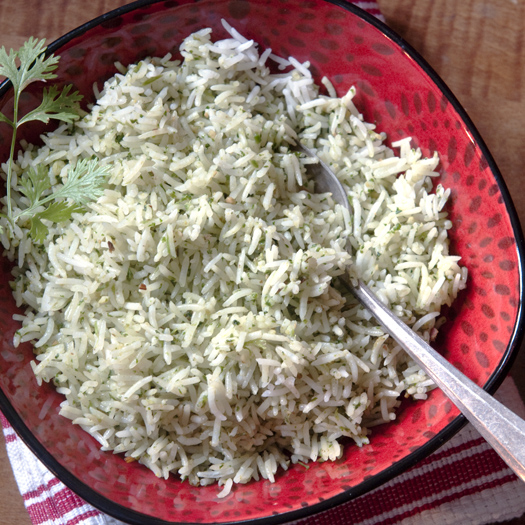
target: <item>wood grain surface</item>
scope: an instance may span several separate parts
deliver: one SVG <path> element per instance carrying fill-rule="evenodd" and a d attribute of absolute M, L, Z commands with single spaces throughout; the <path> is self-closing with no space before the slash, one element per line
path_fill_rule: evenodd
<path fill-rule="evenodd" d="M 498 165 L 508 186 L 519 214 L 521 223 L 525 225 L 525 175 L 524 171 L 525 151 L 525 106 L 525 2 L 517 0 L 378 0 L 388 24 L 422 54 L 448 85 L 465 108 L 486 142 Z M 19 2 L 12 0 L 0 0 L 0 45 L 17 48 L 30 36 L 45 38 L 50 42 L 68 31 L 97 16 L 127 3 L 121 0 L 26 0 Z M 0 525 L 31 525 L 15 483 L 2 439 L 0 446 Z M 511 371 L 524 400 L 525 396 L 525 352 L 521 351 Z M 524 516 L 506 524 L 525 524 Z"/>

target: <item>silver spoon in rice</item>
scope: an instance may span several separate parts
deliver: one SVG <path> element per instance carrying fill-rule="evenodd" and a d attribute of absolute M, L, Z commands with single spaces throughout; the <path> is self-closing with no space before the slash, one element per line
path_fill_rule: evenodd
<path fill-rule="evenodd" d="M 525 421 L 495 399 L 453 366 L 389 310 L 371 290 L 362 282 L 352 283 L 349 277 L 344 276 L 343 281 L 350 291 L 363 306 L 369 310 L 386 331 L 420 366 L 435 383 L 457 407 L 516 474 L 525 482 Z M 330 168 L 311 151 L 298 143 L 293 149 L 318 160 L 319 162 L 307 165 L 307 170 L 315 184 L 315 192 L 320 193 L 331 193 L 335 201 L 346 208 L 352 213 L 347 196 L 340 182 Z"/>

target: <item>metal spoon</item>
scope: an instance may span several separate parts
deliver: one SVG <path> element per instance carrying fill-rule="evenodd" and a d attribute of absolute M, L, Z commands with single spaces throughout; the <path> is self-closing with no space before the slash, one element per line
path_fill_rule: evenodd
<path fill-rule="evenodd" d="M 354 286 L 348 278 L 344 278 L 345 284 L 361 304 L 370 311 L 382 326 L 419 365 L 456 406 L 515 473 L 525 482 L 525 421 L 495 399 L 453 366 L 389 310 L 367 286 L 360 281 Z M 333 172 L 310 150 L 299 144 L 294 149 L 319 160 L 318 163 L 307 165 L 308 172 L 315 184 L 315 191 L 319 193 L 330 192 L 336 202 L 344 206 L 351 212 L 347 196 L 341 184 Z"/>

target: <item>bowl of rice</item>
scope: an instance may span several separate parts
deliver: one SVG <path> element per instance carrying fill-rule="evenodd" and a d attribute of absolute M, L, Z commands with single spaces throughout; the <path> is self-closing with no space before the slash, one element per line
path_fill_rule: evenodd
<path fill-rule="evenodd" d="M 36 240 L 30 222 L 19 221 L 10 234 L 4 217 L 2 235 L 0 407 L 19 435 L 54 474 L 85 500 L 110 515 L 130 524 L 288 522 L 326 510 L 376 488 L 432 453 L 465 424 L 460 413 L 342 285 L 341 275 L 362 279 L 404 321 L 475 382 L 493 393 L 506 375 L 522 338 L 523 238 L 512 202 L 494 160 L 459 102 L 418 53 L 381 22 L 349 3 L 324 1 L 216 0 L 197 3 L 138 1 L 87 23 L 51 44 L 47 51 L 60 56 L 56 84 L 71 85 L 83 95 L 80 118 L 57 126 L 26 126 L 19 130 L 11 188 L 14 212 L 27 206 L 22 180 L 30 170 L 43 169 L 51 181 L 50 194 L 63 187 L 76 163 L 95 161 L 106 170 L 103 190 L 79 212 L 58 223 L 44 222 L 46 234 Z M 298 141 L 315 152 L 342 181 L 353 213 L 349 214 L 327 194 L 316 193 L 308 176 L 309 159 L 296 151 Z M 0 125 L 0 154 L 4 173 L 9 155 L 10 129 Z M 37 105 L 42 87 L 31 85 L 21 102 L 22 112 Z M 13 87 L 5 82 L 0 91 L 0 111 L 9 113 Z"/>

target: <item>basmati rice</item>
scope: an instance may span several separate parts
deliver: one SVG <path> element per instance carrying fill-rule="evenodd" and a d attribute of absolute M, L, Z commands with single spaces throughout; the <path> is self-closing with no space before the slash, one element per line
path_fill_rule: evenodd
<path fill-rule="evenodd" d="M 32 242 L 27 223 L 15 229 L 15 238 L 1 237 L 8 257 L 17 263 L 13 286 L 17 303 L 26 309 L 14 343 L 33 340 L 36 356 L 33 366 L 38 381 L 52 381 L 65 397 L 60 413 L 92 434 L 104 448 L 137 459 L 162 478 L 174 473 L 196 485 L 220 484 L 223 498 L 235 484 L 263 478 L 271 480 L 291 463 L 339 459 L 346 439 L 365 446 L 372 426 L 393 420 L 402 392 L 422 400 L 433 384 L 384 332 L 369 313 L 342 292 L 336 279 L 345 272 L 365 280 L 390 308 L 429 342 L 440 325 L 439 311 L 465 286 L 466 272 L 448 252 L 447 232 L 452 226 L 443 209 L 450 192 L 439 185 L 432 191 L 438 157 L 425 158 L 404 139 L 395 144 L 398 156 L 385 145 L 385 136 L 364 121 L 352 101 L 355 88 L 339 99 L 327 78 L 323 82 L 331 96 L 320 95 L 306 63 L 276 57 L 269 49 L 262 51 L 225 23 L 232 38 L 213 43 L 209 28 L 189 36 L 181 46 L 182 64 L 167 57 L 147 59 L 128 67 L 117 64 L 118 73 L 106 83 L 91 111 L 73 125 L 64 125 L 44 137 L 44 146 L 26 145 L 19 155 L 13 179 L 15 210 L 23 205 L 17 179 L 28 166 L 43 162 L 58 187 L 78 160 L 95 156 L 112 168 L 104 195 L 67 223 L 51 226 L 43 246 Z M 351 217 L 327 195 L 314 194 L 304 167 L 312 160 L 295 154 L 292 147 L 299 139 L 334 169 L 346 189 L 354 212 Z M 273 61 L 281 72 L 272 74 L 266 61 Z"/>

